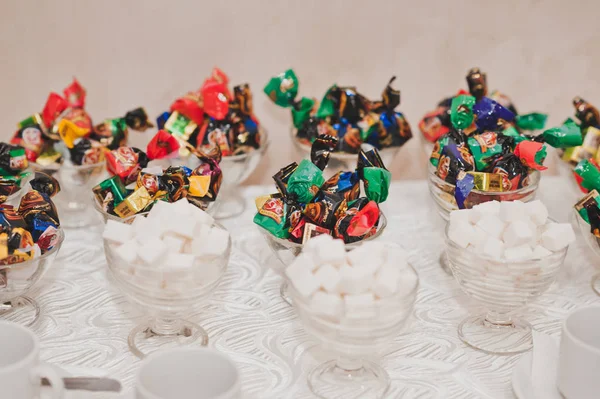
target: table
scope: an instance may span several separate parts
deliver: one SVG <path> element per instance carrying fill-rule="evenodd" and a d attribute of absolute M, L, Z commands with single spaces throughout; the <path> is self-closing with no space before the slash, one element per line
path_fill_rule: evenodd
<path fill-rule="evenodd" d="M 443 248 L 441 219 L 435 212 L 425 181 L 407 181 L 392 183 L 390 198 L 383 206 L 390 223 L 380 239 L 401 243 L 410 253 L 410 260 L 420 274 L 420 286 L 413 318 L 407 330 L 398 335 L 381 361 L 392 378 L 391 398 L 513 398 L 510 382 L 511 373 L 520 356 L 494 356 L 481 353 L 466 346 L 458 339 L 456 327 L 473 306 L 459 288 L 455 281 L 440 269 L 438 258 Z M 210 337 L 210 345 L 231 356 L 242 370 L 244 395 L 249 398 L 311 398 L 306 381 L 307 372 L 328 356 L 306 334 L 291 308 L 278 296 L 281 277 L 270 271 L 269 264 L 275 261 L 252 220 L 255 196 L 274 191 L 274 186 L 254 186 L 243 189 L 248 207 L 241 217 L 223 222 L 234 237 L 234 248 L 226 277 L 205 310 L 191 317 L 206 329 Z M 62 365 L 101 368 L 122 381 L 126 390 L 130 392 L 139 361 L 128 349 L 127 338 L 130 329 L 143 317 L 109 282 L 100 236 L 102 227 L 67 231 L 67 237 L 53 267 L 31 294 L 41 304 L 43 314 L 34 328 L 41 338 L 43 360 Z M 536 329 L 558 337 L 561 323 L 567 313 L 579 306 L 600 301 L 589 286 L 595 260 L 580 239 L 571 249 L 558 280 L 545 295 L 529 305 L 523 313 Z M 558 177 L 543 177 L 539 197 L 549 206 L 551 217 L 565 222 L 577 195 L 572 192 L 561 192 L 557 189 L 570 187 Z"/>

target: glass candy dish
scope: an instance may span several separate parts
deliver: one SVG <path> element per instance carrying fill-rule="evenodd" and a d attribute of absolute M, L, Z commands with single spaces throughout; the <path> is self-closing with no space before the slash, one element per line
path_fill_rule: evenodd
<path fill-rule="evenodd" d="M 413 267 L 409 265 L 409 271 L 414 274 L 415 284 L 411 292 L 399 292 L 391 296 L 375 301 L 374 305 L 360 307 L 349 311 L 343 308 L 339 319 L 317 313 L 312 308 L 309 299 L 299 294 L 293 285 L 290 285 L 289 292 L 298 315 L 307 333 L 320 343 L 322 347 L 336 356 L 336 360 L 330 360 L 314 368 L 308 375 L 309 388 L 318 398 L 359 398 L 364 399 L 387 398 L 386 394 L 390 386 L 390 377 L 384 368 L 369 359 L 382 354 L 389 348 L 389 343 L 395 338 L 405 325 L 413 310 L 418 288 L 418 276 Z"/>
<path fill-rule="evenodd" d="M 277 274 L 283 276 L 285 270 L 302 251 L 303 244 L 293 242 L 286 239 L 278 238 L 263 228 L 258 227 L 276 258 L 277 262 L 271 262 L 272 268 Z M 371 236 L 365 239 L 353 243 L 345 244 L 346 251 L 349 251 L 361 245 L 362 243 L 376 239 L 383 233 L 387 225 L 387 220 L 384 214 L 380 212 L 380 217 L 376 232 Z M 292 301 L 288 292 L 289 286 L 285 278 L 280 287 L 280 292 L 281 296 L 287 303 L 291 305 Z"/>
<path fill-rule="evenodd" d="M 478 204 L 491 201 L 514 201 L 519 200 L 523 202 L 528 202 L 534 200 L 538 189 L 541 175 L 539 171 L 534 170 L 529 175 L 529 184 L 520 189 L 501 192 L 496 192 L 480 191 L 475 189 L 471 191 L 465 202 L 465 207 L 469 209 Z M 440 216 L 446 221 L 448 221 L 450 212 L 458 209 L 454 196 L 455 185 L 449 183 L 439 178 L 433 165 L 429 164 L 428 179 L 429 190 Z"/>
<path fill-rule="evenodd" d="M 449 265 L 454 276 L 463 291 L 486 310 L 485 314 L 468 317 L 458 325 L 458 334 L 462 341 L 474 348 L 491 354 L 516 354 L 532 348 L 532 327 L 528 322 L 513 315 L 526 304 L 546 291 L 554 281 L 563 263 L 568 247 L 541 258 L 522 261 L 494 259 L 477 253 L 469 248 L 461 248 L 448 237 L 449 224 L 446 228 L 446 252 Z"/>
<path fill-rule="evenodd" d="M 174 264 L 169 264 L 170 260 L 168 256 L 162 261 L 150 266 L 124 261 L 115 251 L 118 246 L 104 239 L 104 246 L 108 267 L 117 286 L 131 301 L 150 316 L 147 320 L 133 328 L 128 337 L 128 343 L 131 351 L 140 358 L 161 347 L 176 344 L 184 345 L 193 344 L 208 345 L 208 335 L 202 327 L 192 321 L 184 320 L 196 310 L 206 304 L 208 299 L 216 289 L 225 274 L 231 252 L 231 240 L 230 237 L 225 252 L 218 256 L 195 256 L 193 268 L 181 267 Z M 123 221 L 130 224 L 134 218 L 145 216 L 135 215 Z M 226 229 L 219 224 L 215 223 L 216 228 Z"/>
<path fill-rule="evenodd" d="M 30 260 L 13 264 L 0 266 L 0 317 L 9 319 L 20 323 L 26 326 L 31 326 L 38 320 L 40 313 L 40 308 L 36 301 L 27 295 L 35 285 L 52 265 L 57 254 L 60 249 L 65 237 L 62 228 L 56 229 L 56 236 L 52 239 L 54 242 L 53 248 L 40 256 L 35 257 Z"/>
<path fill-rule="evenodd" d="M 587 223 L 575 209 L 574 212 L 574 218 L 577 222 L 577 224 L 585 241 L 594 254 L 596 259 L 600 259 L 600 240 L 596 236 L 591 233 L 590 228 L 590 224 Z M 600 271 L 592 277 L 591 284 L 593 291 L 598 295 L 600 295 Z"/>
<path fill-rule="evenodd" d="M 93 188 L 103 176 L 105 167 L 105 161 L 100 162 L 93 164 L 75 165 L 66 160 L 63 164 L 54 164 L 47 166 L 32 163 L 33 170 L 44 172 L 53 176 L 58 180 L 61 190 L 53 199 L 57 207 L 60 214 L 62 227 L 73 228 L 83 227 L 97 223 L 97 218 L 92 208 L 89 194 Z"/>

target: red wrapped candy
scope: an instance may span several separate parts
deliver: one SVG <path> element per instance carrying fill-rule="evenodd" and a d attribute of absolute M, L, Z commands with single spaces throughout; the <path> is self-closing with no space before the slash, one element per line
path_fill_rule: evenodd
<path fill-rule="evenodd" d="M 106 154 L 106 160 L 107 170 L 113 175 L 118 175 L 125 185 L 137 180 L 137 176 L 141 168 L 138 162 L 139 156 L 131 147 L 119 147 L 119 148 L 111 151 Z"/>
<path fill-rule="evenodd" d="M 177 155 L 180 145 L 177 139 L 168 132 L 164 130 L 159 130 L 155 136 L 151 140 L 148 144 L 147 148 L 146 153 L 150 159 L 160 159 L 168 157 L 172 154 Z"/>
<path fill-rule="evenodd" d="M 44 123 L 46 127 L 52 126 L 57 118 L 68 108 L 68 102 L 62 97 L 58 94 L 53 92 L 49 94 L 49 95 L 41 115 Z"/>
<path fill-rule="evenodd" d="M 179 98 L 171 105 L 170 109 L 171 113 L 176 111 L 185 116 L 191 120 L 199 126 L 201 126 L 204 120 L 203 102 L 202 98 L 199 94 L 194 92 L 190 92 L 183 97 Z"/>
<path fill-rule="evenodd" d="M 357 212 L 355 216 L 351 219 L 347 229 L 347 235 L 354 237 L 359 237 L 367 234 L 372 231 L 379 219 L 380 213 L 379 207 L 375 201 L 369 201 L 361 210 Z"/>

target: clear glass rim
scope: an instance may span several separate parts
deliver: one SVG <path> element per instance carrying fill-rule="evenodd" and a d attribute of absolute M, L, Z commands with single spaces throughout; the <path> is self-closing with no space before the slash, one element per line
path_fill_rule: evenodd
<path fill-rule="evenodd" d="M 516 190 L 505 191 L 499 192 L 483 191 L 475 189 L 472 190 L 471 193 L 475 193 L 492 197 L 510 195 L 525 193 L 537 190 L 541 176 L 540 172 L 537 170 L 532 170 L 529 175 L 530 179 L 530 184 L 526 186 Z M 440 178 L 435 174 L 436 169 L 428 160 L 429 179 L 438 186 L 442 186 L 455 188 L 456 186 L 445 181 Z"/>
<path fill-rule="evenodd" d="M 558 258 L 564 256 L 568 250 L 569 245 L 557 252 L 550 252 L 552 253 L 543 257 L 521 260 L 517 259 L 515 260 L 511 260 L 494 258 L 489 256 L 480 254 L 468 248 L 462 248 L 449 238 L 449 232 L 450 222 L 448 222 L 444 230 L 445 241 L 446 245 L 460 251 L 464 251 L 482 260 L 497 264 L 504 265 L 528 264 L 539 261 L 550 259 L 554 257 Z M 548 218 L 549 222 L 557 223 L 554 219 Z"/>
<path fill-rule="evenodd" d="M 346 243 L 344 244 L 347 249 L 351 249 L 355 247 L 358 247 L 361 243 L 373 240 L 379 237 L 383 232 L 387 226 L 387 219 L 384 213 L 380 210 L 380 215 L 379 224 L 376 232 L 371 236 L 365 239 L 352 243 Z M 300 243 L 296 243 L 286 239 L 279 238 L 274 236 L 268 231 L 261 226 L 258 226 L 269 238 L 283 246 L 289 248 L 302 249 L 304 244 Z"/>
<path fill-rule="evenodd" d="M 330 152 L 330 158 L 332 159 L 346 161 L 357 159 L 359 152 L 355 153 L 342 152 L 338 151 Z M 296 136 L 297 128 L 291 125 L 290 132 L 292 141 L 295 143 L 296 147 L 309 154 L 311 150 L 311 145 L 305 144 L 298 140 Z M 377 150 L 381 154 L 389 154 L 398 152 L 403 146 L 393 146 L 391 147 L 387 147 Z"/>
<path fill-rule="evenodd" d="M 261 137 L 261 143 L 260 147 L 251 151 L 242 154 L 226 156 L 222 156 L 221 163 L 225 160 L 237 161 L 244 160 L 249 157 L 257 153 L 262 154 L 266 151 L 270 144 L 269 137 L 267 130 L 261 126 L 259 128 L 259 133 Z"/>
<path fill-rule="evenodd" d="M 1 265 L 0 270 L 10 270 L 11 268 L 18 267 L 40 261 L 45 259 L 51 256 L 59 250 L 65 238 L 65 235 L 63 230 L 60 226 L 57 228 L 58 242 L 53 248 L 42 255 L 23 262 L 20 262 L 8 265 Z"/>

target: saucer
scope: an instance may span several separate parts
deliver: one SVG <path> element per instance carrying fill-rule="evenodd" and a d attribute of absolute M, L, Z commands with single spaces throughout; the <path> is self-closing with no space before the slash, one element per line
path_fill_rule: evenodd
<path fill-rule="evenodd" d="M 551 398 L 542 398 L 540 395 L 536 396 L 532 379 L 532 362 L 533 356 L 532 352 L 528 352 L 519 359 L 515 365 L 512 375 L 512 383 L 513 391 L 517 399 L 555 399 L 553 398 L 561 399 L 562 397 L 557 388 L 554 389 L 555 393 L 555 396 Z"/>

